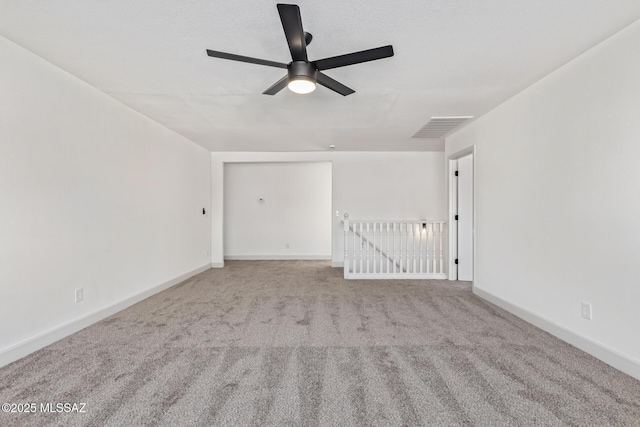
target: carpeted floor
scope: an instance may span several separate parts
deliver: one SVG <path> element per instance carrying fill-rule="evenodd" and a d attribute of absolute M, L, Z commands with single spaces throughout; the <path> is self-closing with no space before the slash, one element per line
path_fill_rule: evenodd
<path fill-rule="evenodd" d="M 473 295 L 469 284 L 443 281 L 343 281 L 341 269 L 333 269 L 324 261 L 230 261 L 225 268 L 208 271 L 10 365 L 0 369 L 0 402 L 37 402 L 39 412 L 30 414 L 0 413 L 0 426 L 41 425 L 286 426 L 452 426 L 461 425 L 504 426 L 515 425 L 640 426 L 640 382 L 618 371 Z M 41 413 L 39 404 L 86 402 L 85 413 Z"/>

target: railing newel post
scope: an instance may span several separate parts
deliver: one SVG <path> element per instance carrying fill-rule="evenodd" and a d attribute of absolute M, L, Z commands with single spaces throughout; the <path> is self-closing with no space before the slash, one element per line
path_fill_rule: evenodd
<path fill-rule="evenodd" d="M 343 221 L 344 229 L 344 263 L 343 267 L 344 273 L 344 278 L 347 279 L 349 278 L 350 267 L 349 258 L 348 234 L 350 228 L 349 219 L 349 214 L 345 212 Z"/>

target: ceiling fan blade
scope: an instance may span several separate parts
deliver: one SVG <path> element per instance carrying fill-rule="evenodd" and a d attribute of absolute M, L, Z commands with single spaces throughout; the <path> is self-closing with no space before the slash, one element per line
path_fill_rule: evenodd
<path fill-rule="evenodd" d="M 213 57 L 230 60 L 268 66 L 287 69 L 287 64 L 255 58 L 232 54 L 223 52 L 215 51 L 207 49 L 208 56 Z"/>
<path fill-rule="evenodd" d="M 295 5 L 283 4 L 277 4 L 277 7 L 292 57 L 293 61 L 307 61 L 306 42 L 305 34 L 303 30 L 299 6 Z"/>
<path fill-rule="evenodd" d="M 318 71 L 316 79 L 317 83 L 342 95 L 345 96 L 349 95 L 355 92 L 354 90 L 344 85 L 324 74 Z"/>
<path fill-rule="evenodd" d="M 376 48 L 352 53 L 314 61 L 319 70 L 325 70 L 361 63 L 376 60 L 393 56 L 394 54 L 392 45 L 385 46 Z"/>
<path fill-rule="evenodd" d="M 270 95 L 274 95 L 287 86 L 288 82 L 288 75 L 286 75 L 281 79 L 279 80 L 275 83 L 269 88 L 263 92 L 263 94 Z"/>

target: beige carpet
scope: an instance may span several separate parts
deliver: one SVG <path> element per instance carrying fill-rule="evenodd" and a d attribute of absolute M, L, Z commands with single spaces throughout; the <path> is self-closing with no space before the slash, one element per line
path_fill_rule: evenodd
<path fill-rule="evenodd" d="M 86 403 L 85 413 L 44 413 L 26 414 L 0 413 L 0 426 L 41 425 L 285 426 L 445 426 L 468 425 L 497 426 L 581 426 L 640 425 L 640 382 L 618 371 L 472 295 L 469 284 L 443 281 L 343 281 L 342 271 L 320 261 L 229 261 L 224 269 L 208 271 L 0 370 L 0 402 Z"/>

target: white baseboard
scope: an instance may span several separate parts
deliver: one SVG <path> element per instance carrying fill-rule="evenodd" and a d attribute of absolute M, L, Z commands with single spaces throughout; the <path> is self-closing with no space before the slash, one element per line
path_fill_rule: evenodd
<path fill-rule="evenodd" d="M 564 327 L 552 321 L 500 298 L 486 291 L 479 289 L 474 286 L 473 293 L 518 317 L 576 347 L 597 358 L 615 368 L 639 380 L 640 380 L 640 361 L 635 360 L 605 345 Z"/>
<path fill-rule="evenodd" d="M 223 257 L 226 260 L 330 260 L 332 255 L 231 255 Z"/>
<path fill-rule="evenodd" d="M 211 264 L 211 268 L 223 268 L 224 266 L 224 261 L 220 262 L 212 262 Z"/>
<path fill-rule="evenodd" d="M 203 266 L 127 298 L 124 300 L 109 306 L 90 313 L 46 331 L 4 349 L 0 350 L 0 367 L 4 366 L 57 341 L 83 329 L 153 295 L 169 288 L 211 268 L 211 264 L 207 264 Z"/>
<path fill-rule="evenodd" d="M 332 259 L 331 267 L 338 268 L 343 268 L 344 266 L 344 261 L 333 261 Z"/>

